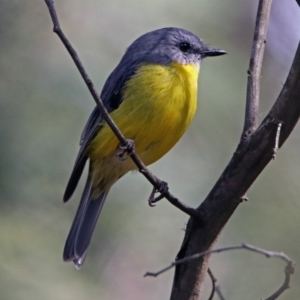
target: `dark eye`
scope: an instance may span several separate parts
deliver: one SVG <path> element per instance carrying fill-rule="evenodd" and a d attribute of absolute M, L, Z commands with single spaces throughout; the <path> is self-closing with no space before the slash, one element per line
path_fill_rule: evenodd
<path fill-rule="evenodd" d="M 183 42 L 179 44 L 179 47 L 182 52 L 186 52 L 191 48 L 190 44 L 186 42 Z"/>

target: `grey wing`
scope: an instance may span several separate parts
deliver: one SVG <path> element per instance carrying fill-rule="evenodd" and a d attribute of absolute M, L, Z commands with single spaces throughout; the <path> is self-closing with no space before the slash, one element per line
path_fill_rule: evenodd
<path fill-rule="evenodd" d="M 81 176 L 86 163 L 88 159 L 87 146 L 88 148 L 89 143 L 94 137 L 97 133 L 101 125 L 102 118 L 100 112 L 96 106 L 90 116 L 81 136 L 80 147 L 72 172 L 63 197 L 64 202 L 68 201 L 74 192 Z"/>
<path fill-rule="evenodd" d="M 81 176 L 87 160 L 89 159 L 88 152 L 88 147 L 90 143 L 96 135 L 101 128 L 103 123 L 103 118 L 99 109 L 95 107 L 90 116 L 85 126 L 81 136 L 80 143 L 80 148 L 68 183 L 63 198 L 64 202 L 68 201 L 74 192 Z M 136 68 L 133 66 L 136 64 L 131 64 L 131 67 L 127 68 L 125 63 L 121 62 L 111 74 L 108 78 L 104 86 L 101 94 L 101 98 L 108 112 L 111 112 L 119 107 L 123 100 L 122 95 L 122 90 L 125 81 L 129 79 L 134 73 Z"/>

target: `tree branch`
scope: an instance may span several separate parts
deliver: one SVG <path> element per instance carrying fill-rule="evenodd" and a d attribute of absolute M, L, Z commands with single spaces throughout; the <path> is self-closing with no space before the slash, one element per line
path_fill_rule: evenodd
<path fill-rule="evenodd" d="M 173 262 L 167 267 L 157 272 L 147 272 L 144 276 L 153 276 L 155 277 L 159 275 L 176 266 L 189 263 L 199 259 L 199 258 L 215 253 L 219 253 L 227 251 L 238 250 L 244 249 L 253 252 L 264 255 L 268 258 L 274 257 L 279 258 L 286 262 L 285 273 L 285 279 L 283 283 L 280 288 L 269 297 L 265 300 L 274 300 L 278 298 L 285 290 L 289 288 L 290 279 L 292 274 L 294 274 L 295 269 L 294 265 L 296 264 L 283 252 L 278 252 L 270 251 L 250 245 L 246 244 L 241 244 L 243 245 L 225 247 L 207 251 L 190 256 L 180 260 Z M 214 284 L 217 281 L 208 268 L 209 274 Z M 214 287 L 213 292 L 215 289 L 215 285 Z"/>
<path fill-rule="evenodd" d="M 240 202 L 240 199 L 245 193 L 272 158 L 277 125 L 275 120 L 281 120 L 282 124 L 279 146 L 280 148 L 288 137 L 299 119 L 300 111 L 300 46 L 298 46 L 297 52 L 291 69 L 285 84 L 278 98 L 270 112 L 256 131 L 251 136 L 248 142 L 241 142 L 228 165 L 208 196 L 197 209 L 202 213 L 204 220 L 204 225 L 200 226 L 192 219 L 189 220 L 184 241 L 180 251 L 178 254 L 178 259 L 209 250 L 212 246 L 224 226 L 237 207 Z M 203 281 L 206 272 L 209 255 L 208 255 L 187 266 L 177 266 L 175 274 L 172 295 L 171 299 L 190 300 L 195 300 L 199 298 L 201 285 Z"/>
<path fill-rule="evenodd" d="M 117 126 L 113 120 L 110 116 L 93 84 L 75 50 L 69 41 L 66 37 L 61 28 L 54 5 L 54 0 L 44 0 L 47 6 L 54 26 L 53 30 L 59 37 L 69 53 L 88 88 L 102 115 L 104 119 L 112 130 L 123 148 L 126 148 L 130 143 L 122 133 Z M 157 178 L 152 172 L 148 170 L 144 164 L 135 152 L 133 147 L 129 154 L 131 158 L 136 165 L 140 173 L 142 173 L 155 188 L 159 192 L 163 181 Z M 181 202 L 178 198 L 171 194 L 168 190 L 164 190 L 159 199 L 161 199 L 164 197 L 172 204 L 182 211 L 189 215 L 194 217 L 200 220 L 202 218 L 196 210 Z"/>
<path fill-rule="evenodd" d="M 208 273 L 211 279 L 212 283 L 212 290 L 210 295 L 208 299 L 209 300 L 213 300 L 216 289 L 216 282 L 217 280 L 213 274 L 210 268 L 208 268 Z"/>
<path fill-rule="evenodd" d="M 258 125 L 259 105 L 260 85 L 260 81 L 262 65 L 266 41 L 267 30 L 271 8 L 272 0 L 260 0 L 257 12 L 256 23 L 255 28 L 252 48 L 250 61 L 249 68 L 247 72 L 248 76 L 245 117 L 243 133 L 243 138 L 247 138 L 253 132 L 257 129 Z"/>
<path fill-rule="evenodd" d="M 291 275 L 294 274 L 295 269 L 294 264 L 292 261 L 290 262 L 289 262 L 285 268 L 285 279 L 283 283 L 279 289 L 270 296 L 264 300 L 274 300 L 278 298 L 285 290 L 289 289 L 289 286 Z"/>
<path fill-rule="evenodd" d="M 257 130 L 247 139 L 240 142 L 231 160 L 209 194 L 201 205 L 197 209 L 203 217 L 203 222 L 200 226 L 194 219 L 190 219 L 187 226 L 184 240 L 176 259 L 182 259 L 197 253 L 204 252 L 211 249 L 221 231 L 239 204 L 242 197 L 272 158 L 278 122 L 282 123 L 281 131 L 279 141 L 280 148 L 292 131 L 298 121 L 300 114 L 300 43 L 299 45 L 294 60 L 286 81 L 280 94 L 272 108 Z M 209 258 L 209 254 L 190 264 L 177 266 L 174 278 L 171 300 L 199 300 L 201 292 L 201 287 L 205 277 Z"/>
<path fill-rule="evenodd" d="M 219 296 L 220 300 L 226 300 L 223 294 L 222 294 L 220 286 L 216 286 L 216 294 Z"/>

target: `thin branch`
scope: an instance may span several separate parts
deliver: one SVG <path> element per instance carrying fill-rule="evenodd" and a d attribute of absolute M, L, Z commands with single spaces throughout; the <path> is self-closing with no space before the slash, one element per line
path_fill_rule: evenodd
<path fill-rule="evenodd" d="M 265 299 L 266 300 L 274 300 L 278 298 L 285 290 L 289 289 L 290 286 L 289 286 L 291 275 L 294 274 L 295 268 L 293 261 L 289 262 L 285 268 L 285 279 L 281 287 L 275 292 L 272 295 Z"/>
<path fill-rule="evenodd" d="M 210 250 L 187 257 L 183 259 L 177 260 L 173 262 L 167 267 L 164 268 L 157 272 L 148 272 L 143 276 L 145 277 L 149 276 L 156 277 L 161 274 L 167 271 L 175 266 L 184 264 L 198 259 L 205 256 L 216 253 L 220 253 L 222 252 L 235 250 L 246 249 L 250 251 L 258 253 L 263 254 L 268 258 L 273 257 L 277 257 L 282 259 L 287 263 L 291 262 L 292 261 L 288 256 L 281 252 L 274 252 L 263 249 L 246 244 L 241 244 L 243 245 L 232 246 L 226 247 Z"/>
<path fill-rule="evenodd" d="M 290 279 L 295 270 L 294 263 L 286 254 L 282 252 L 278 252 L 270 251 L 260 248 L 247 244 L 241 244 L 243 245 L 225 247 L 206 251 L 201 253 L 195 254 L 191 256 L 173 262 L 167 267 L 157 272 L 148 272 L 143 276 L 151 276 L 155 277 L 163 273 L 176 266 L 192 262 L 202 257 L 215 253 L 219 253 L 227 251 L 238 250 L 244 249 L 253 252 L 264 255 L 268 258 L 276 257 L 286 262 L 285 273 L 285 279 L 281 287 L 274 293 L 269 297 L 265 300 L 273 300 L 278 298 L 278 296 L 282 294 L 285 290 L 289 288 Z"/>
<path fill-rule="evenodd" d="M 223 294 L 222 293 L 220 286 L 216 286 L 216 294 L 219 296 L 220 300 L 226 300 Z"/>
<path fill-rule="evenodd" d="M 216 282 L 217 280 L 213 274 L 210 268 L 208 268 L 208 273 L 211 279 L 212 283 L 212 290 L 210 295 L 208 299 L 209 300 L 213 300 L 214 295 L 216 290 Z"/>
<path fill-rule="evenodd" d="M 44 0 L 47 6 L 54 26 L 53 30 L 59 37 L 69 53 L 88 88 L 102 115 L 104 119 L 120 142 L 121 146 L 125 148 L 127 147 L 128 143 L 130 143 L 122 133 L 117 126 L 113 120 L 110 116 L 93 84 L 75 50 L 69 41 L 66 37 L 61 28 L 54 5 L 54 0 Z M 149 171 L 133 149 L 129 154 L 131 158 L 136 165 L 139 170 L 158 191 L 160 190 L 162 181 L 157 178 L 151 171 Z M 172 204 L 182 211 L 191 216 L 200 219 L 200 215 L 198 214 L 196 210 L 181 202 L 178 198 L 173 195 L 168 191 L 164 191 L 162 195 L 164 197 Z"/>
<path fill-rule="evenodd" d="M 245 119 L 243 133 L 242 137 L 247 138 L 253 132 L 257 129 L 258 125 L 259 103 L 260 85 L 260 81 L 262 65 L 266 41 L 266 37 L 271 7 L 272 1 L 274 0 L 260 0 L 257 12 L 256 22 L 254 36 L 248 73 L 247 93 L 246 100 L 246 104 Z"/>
<path fill-rule="evenodd" d="M 279 149 L 279 143 L 280 135 L 282 124 L 281 122 L 278 122 L 276 134 L 275 141 L 275 145 L 273 151 L 273 157 L 272 155 L 273 160 L 275 160 L 277 153 Z"/>

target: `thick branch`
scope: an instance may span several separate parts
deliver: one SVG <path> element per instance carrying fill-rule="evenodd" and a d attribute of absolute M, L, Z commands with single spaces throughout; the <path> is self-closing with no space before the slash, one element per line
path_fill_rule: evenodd
<path fill-rule="evenodd" d="M 274 105 L 267 116 L 256 131 L 250 136 L 249 140 L 241 142 L 228 165 L 219 179 L 207 197 L 197 210 L 203 215 L 204 221 L 204 225 L 200 226 L 195 220 L 190 219 L 188 223 L 184 241 L 180 251 L 178 254 L 178 259 L 209 250 L 212 246 L 220 232 L 239 204 L 242 197 L 272 158 L 278 122 L 282 123 L 279 145 L 280 148 L 284 142 L 292 131 L 298 120 L 300 115 L 300 45 L 299 45 L 290 71 L 288 77 L 280 94 Z M 200 288 L 207 270 L 208 255 L 193 263 L 177 267 L 175 274 L 171 300 L 199 300 Z"/>
<path fill-rule="evenodd" d="M 174 266 L 179 265 L 186 264 L 197 260 L 202 257 L 215 253 L 219 253 L 227 251 L 238 250 L 243 249 L 247 250 L 264 255 L 268 258 L 275 257 L 280 259 L 286 262 L 285 273 L 285 277 L 284 281 L 278 290 L 274 292 L 271 296 L 270 296 L 265 300 L 274 300 L 278 298 L 283 292 L 289 288 L 290 279 L 292 274 L 294 274 L 295 268 L 295 264 L 286 254 L 282 252 L 278 252 L 270 251 L 247 244 L 243 244 L 238 246 L 232 246 L 211 250 L 196 254 L 174 262 L 169 266 L 155 273 L 149 272 L 145 275 L 152 276 L 157 276 L 168 270 Z"/>
<path fill-rule="evenodd" d="M 54 26 L 53 30 L 59 37 L 69 53 L 88 88 L 100 111 L 104 119 L 112 130 L 124 148 L 128 145 L 128 141 L 119 129 L 109 114 L 100 98 L 99 94 L 96 90 L 92 81 L 88 75 L 84 67 L 75 50 L 64 34 L 60 26 L 53 0 L 44 0 L 49 10 L 52 21 Z M 136 165 L 139 170 L 158 191 L 161 187 L 161 181 L 153 173 L 149 171 L 133 149 L 129 154 L 131 158 Z M 182 211 L 195 218 L 200 219 L 200 217 L 196 210 L 192 208 L 181 202 L 178 198 L 173 195 L 168 191 L 164 191 L 160 198 L 162 199 L 164 197 L 171 203 Z"/>
<path fill-rule="evenodd" d="M 250 61 L 248 72 L 247 94 L 246 99 L 246 104 L 245 119 L 243 133 L 243 138 L 248 137 L 253 131 L 257 129 L 258 125 L 259 105 L 260 83 L 261 71 L 265 47 L 267 30 L 271 8 L 272 0 L 260 0 L 257 12 L 256 22 L 253 42 Z"/>

